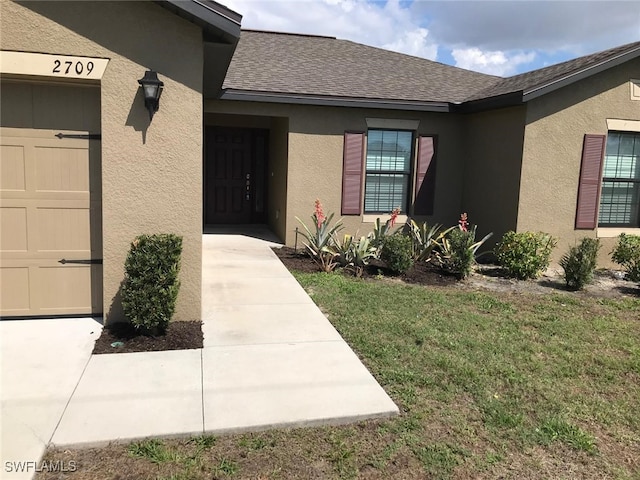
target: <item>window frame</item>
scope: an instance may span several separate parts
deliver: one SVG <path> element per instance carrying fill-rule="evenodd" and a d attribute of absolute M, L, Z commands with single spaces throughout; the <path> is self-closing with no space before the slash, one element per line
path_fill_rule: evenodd
<path fill-rule="evenodd" d="M 409 215 L 412 208 L 413 189 L 416 187 L 413 185 L 416 167 L 416 157 L 417 149 L 416 144 L 417 132 L 415 129 L 397 128 L 386 128 L 368 127 L 366 133 L 365 143 L 364 166 L 363 172 L 364 176 L 363 182 L 364 184 L 362 202 L 363 202 L 362 209 L 363 215 L 370 215 L 389 214 L 391 211 L 373 210 L 367 210 L 367 204 L 366 200 L 367 194 L 367 177 L 370 175 L 406 175 L 407 181 L 407 189 L 404 201 L 405 205 L 400 205 L 402 215 Z M 409 156 L 409 169 L 407 173 L 397 170 L 370 170 L 367 166 L 367 160 L 369 152 L 369 134 L 371 131 L 384 132 L 395 132 L 399 133 L 403 132 L 411 134 L 411 150 Z M 391 207 L 396 208 L 397 206 Z"/>
<path fill-rule="evenodd" d="M 602 169 L 602 176 L 600 184 L 601 193 L 600 194 L 600 201 L 598 207 L 598 219 L 597 228 L 640 228 L 640 192 L 638 195 L 638 203 L 636 207 L 636 216 L 631 223 L 606 223 L 602 222 L 602 214 L 604 194 L 603 194 L 605 182 L 624 183 L 629 183 L 634 184 L 640 191 L 640 178 L 611 177 L 605 175 L 607 163 L 608 151 L 607 153 L 608 140 L 612 134 L 618 134 L 629 135 L 635 137 L 634 144 L 634 148 L 632 151 L 632 156 L 640 146 L 640 132 L 612 129 L 607 131 L 607 142 L 605 146 Z M 640 150 L 638 153 L 638 166 L 635 168 L 640 168 Z M 616 153 L 616 168 L 620 157 L 619 153 Z M 618 150 L 620 148 L 618 143 Z"/>

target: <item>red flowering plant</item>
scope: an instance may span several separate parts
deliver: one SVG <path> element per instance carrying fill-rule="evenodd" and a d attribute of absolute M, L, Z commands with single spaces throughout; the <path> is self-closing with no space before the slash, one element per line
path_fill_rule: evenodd
<path fill-rule="evenodd" d="M 323 223 L 325 222 L 326 218 L 323 211 L 323 207 L 319 199 L 316 199 L 314 207 L 314 213 L 313 218 L 315 218 L 315 222 L 317 227 L 320 228 Z"/>
<path fill-rule="evenodd" d="M 468 231 L 468 217 L 466 212 L 461 214 L 460 219 L 458 222 L 460 230 L 466 232 Z"/>
<path fill-rule="evenodd" d="M 388 228 L 393 228 L 395 225 L 397 218 L 400 214 L 400 212 L 401 212 L 399 207 L 395 207 L 397 208 L 394 208 L 391 214 L 390 218 L 387 222 Z"/>
<path fill-rule="evenodd" d="M 476 258 L 476 252 L 485 241 L 492 236 L 492 232 L 488 234 L 479 241 L 475 241 L 476 229 L 476 224 L 469 228 L 468 216 L 467 213 L 462 213 L 458 222 L 458 228 L 454 227 L 448 231 L 448 235 L 444 236 L 438 244 L 436 251 L 436 258 L 441 267 L 463 279 L 470 275 Z"/>
<path fill-rule="evenodd" d="M 374 223 L 374 229 L 369 235 L 371 245 L 379 252 L 384 242 L 384 238 L 391 233 L 391 231 L 395 226 L 397 219 L 401 212 L 400 208 L 396 206 L 392 211 L 388 220 L 383 225 L 380 218 L 377 218 Z"/>
<path fill-rule="evenodd" d="M 342 221 L 338 220 L 332 227 L 331 224 L 334 214 L 332 213 L 327 217 L 324 213 L 323 207 L 319 199 L 315 200 L 314 212 L 311 218 L 313 222 L 313 226 L 311 230 L 303 221 L 296 217 L 301 224 L 305 231 L 301 233 L 307 241 L 305 245 L 309 253 L 321 268 L 324 272 L 331 272 L 337 265 L 336 257 L 339 256 L 334 247 L 335 241 L 335 234 L 342 229 Z"/>

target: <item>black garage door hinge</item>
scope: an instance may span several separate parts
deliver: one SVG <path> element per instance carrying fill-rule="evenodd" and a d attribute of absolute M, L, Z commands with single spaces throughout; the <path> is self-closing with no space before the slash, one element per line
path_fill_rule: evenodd
<path fill-rule="evenodd" d="M 55 136 L 60 139 L 66 138 L 77 139 L 99 140 L 101 140 L 101 134 L 67 134 L 59 133 L 55 135 Z"/>
<path fill-rule="evenodd" d="M 63 264 L 101 264 L 103 263 L 103 259 L 96 259 L 76 260 L 68 260 L 63 258 L 57 262 Z"/>

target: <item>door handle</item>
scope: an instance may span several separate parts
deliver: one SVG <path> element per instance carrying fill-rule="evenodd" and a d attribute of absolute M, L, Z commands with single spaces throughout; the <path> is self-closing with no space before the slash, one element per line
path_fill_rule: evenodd
<path fill-rule="evenodd" d="M 63 264 L 101 264 L 103 263 L 103 259 L 98 259 L 68 260 L 63 258 L 57 262 Z"/>

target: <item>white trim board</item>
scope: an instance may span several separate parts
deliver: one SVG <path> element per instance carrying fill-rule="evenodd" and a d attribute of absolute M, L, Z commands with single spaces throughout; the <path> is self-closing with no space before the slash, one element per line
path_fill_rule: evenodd
<path fill-rule="evenodd" d="M 0 51 L 0 73 L 4 75 L 17 75 L 79 80 L 100 80 L 105 72 L 109 59 L 101 58 L 61 55 L 12 51 Z"/>

